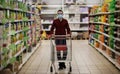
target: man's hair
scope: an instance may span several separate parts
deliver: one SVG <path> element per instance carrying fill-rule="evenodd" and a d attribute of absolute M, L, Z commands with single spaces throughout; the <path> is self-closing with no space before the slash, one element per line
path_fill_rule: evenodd
<path fill-rule="evenodd" d="M 58 12 L 62 12 L 63 14 L 63 11 L 61 10 L 56 11 Z"/>

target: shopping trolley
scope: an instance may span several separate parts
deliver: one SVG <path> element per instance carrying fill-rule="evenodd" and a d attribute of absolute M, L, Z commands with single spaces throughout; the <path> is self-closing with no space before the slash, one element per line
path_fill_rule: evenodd
<path fill-rule="evenodd" d="M 72 43 L 71 36 L 67 35 L 55 35 L 50 38 L 51 54 L 51 61 L 50 72 L 53 72 L 54 69 L 55 73 L 56 74 L 58 73 L 58 69 L 56 69 L 55 63 L 58 62 L 64 62 L 68 64 L 66 65 L 68 65 L 66 69 L 68 70 L 68 73 L 72 72 L 72 68 L 71 64 L 72 58 Z M 66 42 L 66 44 L 61 44 L 57 45 L 55 42 L 55 40 L 58 40 L 56 39 L 63 40 L 63 38 Z M 67 55 L 66 56 L 62 55 L 58 56 L 57 54 L 58 50 L 61 54 L 65 51 L 67 52 Z M 66 57 L 66 59 L 58 59 L 58 57 Z"/>

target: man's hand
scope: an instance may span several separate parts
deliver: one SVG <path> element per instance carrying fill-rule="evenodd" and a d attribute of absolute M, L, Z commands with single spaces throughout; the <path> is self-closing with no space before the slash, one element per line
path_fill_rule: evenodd
<path fill-rule="evenodd" d="M 49 35 L 48 36 L 49 39 L 54 36 L 54 34 L 51 34 Z"/>

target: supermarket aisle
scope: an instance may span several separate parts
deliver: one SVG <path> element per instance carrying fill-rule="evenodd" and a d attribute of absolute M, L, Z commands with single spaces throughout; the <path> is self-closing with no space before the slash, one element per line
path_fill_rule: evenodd
<path fill-rule="evenodd" d="M 72 66 L 73 70 L 71 74 L 120 74 L 120 71 L 119 71 L 107 60 L 98 52 L 90 46 L 89 46 L 87 41 L 81 41 L 83 40 L 77 41 L 79 40 L 74 40 L 73 43 L 73 57 Z M 49 41 L 42 41 L 42 45 L 33 55 L 29 60 L 24 66 L 18 74 L 51 74 L 49 70 L 50 62 L 50 51 L 49 47 L 50 49 Z M 66 70 L 62 71 L 58 72 L 61 74 L 66 74 Z"/>

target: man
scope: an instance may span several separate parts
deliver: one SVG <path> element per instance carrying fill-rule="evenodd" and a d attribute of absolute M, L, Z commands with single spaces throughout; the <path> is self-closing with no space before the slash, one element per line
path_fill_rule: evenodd
<path fill-rule="evenodd" d="M 67 20 L 63 18 L 63 11 L 62 10 L 58 10 L 57 12 L 57 16 L 58 18 L 54 20 L 51 28 L 51 33 L 52 35 L 55 29 L 55 35 L 70 35 L 71 34 L 70 31 L 69 25 Z M 67 55 L 67 50 L 63 51 L 63 59 L 61 56 L 61 52 L 59 51 L 57 51 L 57 56 L 58 60 L 65 60 Z M 56 39 L 55 41 L 56 45 L 62 45 L 60 44 L 65 45 L 66 45 L 66 39 L 61 39 L 63 40 L 60 39 Z M 59 69 L 65 69 L 66 67 L 64 62 L 59 62 Z"/>

